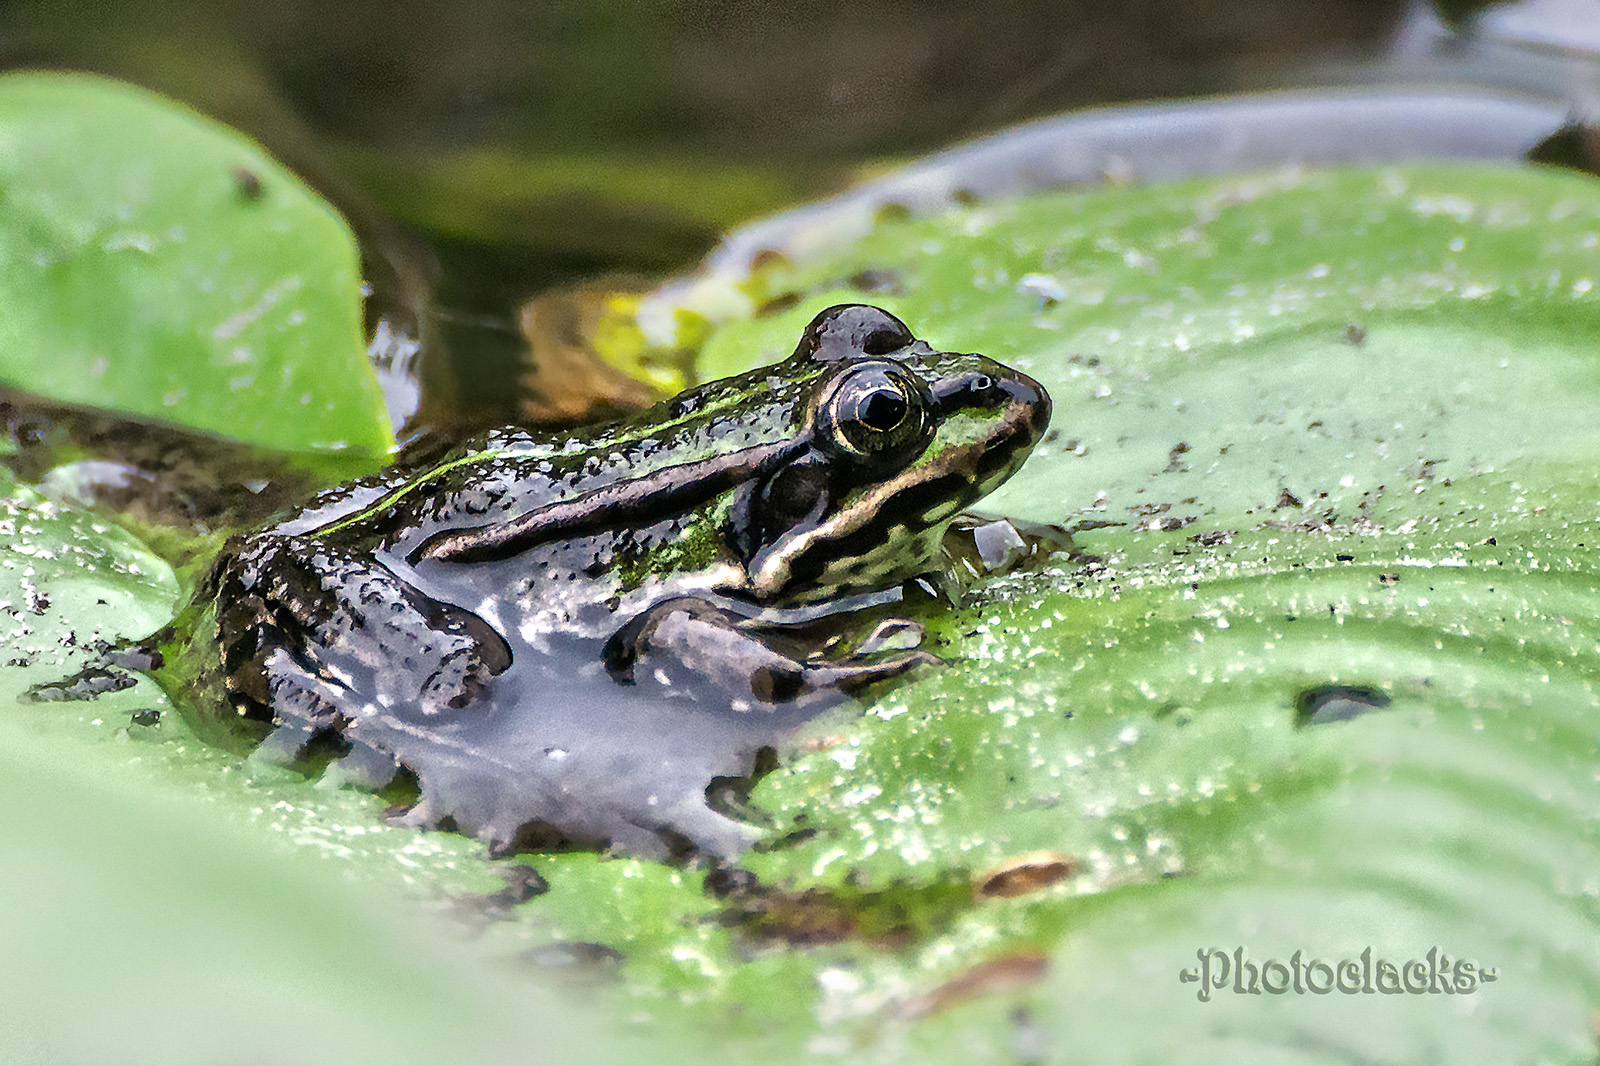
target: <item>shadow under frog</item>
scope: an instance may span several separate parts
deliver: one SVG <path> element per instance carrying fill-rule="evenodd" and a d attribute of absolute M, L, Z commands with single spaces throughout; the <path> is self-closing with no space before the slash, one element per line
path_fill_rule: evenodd
<path fill-rule="evenodd" d="M 257 721 L 262 757 L 293 760 L 320 734 L 338 733 L 349 750 L 329 771 L 338 779 L 381 788 L 403 767 L 416 774 L 422 797 L 407 819 L 424 826 L 447 820 L 499 847 L 536 825 L 570 842 L 661 858 L 684 844 L 710 857 L 735 856 L 757 831 L 712 809 L 705 794 L 713 779 L 749 776 L 757 756 L 861 686 L 937 660 L 878 633 L 842 657 L 824 658 L 800 637 L 804 622 L 892 599 L 901 583 L 929 568 L 951 519 L 1015 472 L 1047 426 L 1051 403 L 1038 383 L 983 356 L 936 352 L 885 311 L 853 304 L 826 309 L 808 325 L 792 357 L 768 367 L 698 387 L 625 421 L 554 438 L 507 428 L 418 469 L 397 470 L 327 491 L 280 525 L 233 540 L 162 645 L 166 665 L 155 673 L 188 712 L 211 722 Z"/>

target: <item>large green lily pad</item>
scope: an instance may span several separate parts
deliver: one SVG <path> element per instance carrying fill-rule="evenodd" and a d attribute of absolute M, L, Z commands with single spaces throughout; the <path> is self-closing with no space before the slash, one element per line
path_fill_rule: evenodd
<path fill-rule="evenodd" d="M 551 881 L 550 892 L 511 906 L 484 901 L 498 868 L 462 837 L 385 825 L 378 798 L 333 790 L 196 745 L 172 716 L 140 736 L 97 704 L 23 711 L 87 764 L 131 758 L 157 794 L 199 794 L 242 841 L 323 857 L 348 881 L 434 901 L 416 920 L 474 932 L 467 952 L 532 1005 L 551 994 L 528 968 L 617 977 L 603 997 L 617 1018 L 687 1058 L 708 1041 L 743 1057 L 891 1062 L 1592 1061 L 1600 984 L 1600 609 L 1595 488 L 1600 188 L 1586 178 L 1522 167 L 1280 173 L 1205 183 L 1051 194 L 889 224 L 829 260 L 761 275 L 757 297 L 797 296 L 789 310 L 719 327 L 701 354 L 710 375 L 785 355 L 809 315 L 842 299 L 882 302 L 938 346 L 985 351 L 1035 374 L 1055 396 L 1057 433 L 986 509 L 1071 526 L 1096 563 L 1065 555 L 977 588 L 961 611 L 916 604 L 950 667 L 879 696 L 859 720 L 829 724 L 805 754 L 762 780 L 749 802 L 771 822 L 773 846 L 745 858 L 762 887 L 724 899 L 706 893 L 704 872 L 582 854 L 524 857 Z M 1275 982 L 1276 964 L 1357 961 L 1368 949 L 1374 992 L 1208 992 L 1182 974 L 1241 949 Z M 1377 992 L 1379 963 L 1430 962 L 1475 965 L 1458 991 Z M 351 1032 L 388 1016 L 371 998 L 351 1004 Z M 621 1049 L 594 1044 L 590 1058 L 620 1062 Z"/>
<path fill-rule="evenodd" d="M 841 951 L 811 1002 L 854 1023 L 853 1039 L 960 1062 L 962 1042 L 1037 1041 L 1051 1062 L 1093 1047 L 1096 1061 L 1208 1061 L 1294 1050 L 1302 1061 L 1475 1057 L 1575 1061 L 1593 1054 L 1588 1014 L 1600 1001 L 1600 715 L 1593 687 L 1600 661 L 1596 567 L 1600 304 L 1600 188 L 1585 177 L 1523 169 L 1445 168 L 1378 172 L 1293 172 L 1206 183 L 1047 196 L 888 226 L 834 259 L 759 277 L 759 296 L 801 298 L 790 312 L 721 329 L 703 352 L 710 376 L 781 353 L 818 306 L 865 297 L 840 279 L 862 278 L 935 345 L 985 351 L 1030 371 L 1052 391 L 1057 434 L 985 507 L 1038 522 L 1115 524 L 1077 534 L 1098 565 L 1068 562 L 990 585 L 970 610 L 939 620 L 953 668 L 885 698 L 829 748 L 767 778 L 753 799 L 803 842 L 751 858 L 763 882 L 843 899 L 866 928 L 893 909 L 924 935 L 914 949 Z M 1204 1005 L 1178 974 L 1217 946 L 1263 959 L 1424 958 L 1431 947 L 1499 972 L 1471 995 L 1216 996 Z M 1023 859 L 1031 869 L 1076 872 L 1025 899 L 972 902 L 937 893 Z M 942 980 L 999 987 L 957 1022 L 900 1023 Z"/>
<path fill-rule="evenodd" d="M 366 361 L 361 320 L 359 258 L 352 234 L 337 213 L 249 139 L 144 90 L 82 74 L 12 73 L 0 81 L 0 383 L 53 399 L 125 412 L 275 449 L 383 457 L 393 443 L 378 384 Z"/>

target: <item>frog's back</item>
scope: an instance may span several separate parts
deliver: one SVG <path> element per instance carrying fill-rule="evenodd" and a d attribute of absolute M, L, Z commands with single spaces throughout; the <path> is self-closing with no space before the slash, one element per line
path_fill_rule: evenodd
<path fill-rule="evenodd" d="M 314 539 L 351 548 L 405 552 L 445 530 L 466 530 L 506 523 L 509 518 L 558 504 L 569 504 L 626 486 L 647 486 L 673 476 L 668 471 L 684 471 L 683 480 L 693 482 L 696 461 L 780 445 L 792 436 L 811 374 L 781 373 L 774 367 L 710 383 L 629 418 L 575 434 L 545 433 L 510 426 L 478 437 L 425 464 L 402 465 L 320 494 L 268 533 Z"/>

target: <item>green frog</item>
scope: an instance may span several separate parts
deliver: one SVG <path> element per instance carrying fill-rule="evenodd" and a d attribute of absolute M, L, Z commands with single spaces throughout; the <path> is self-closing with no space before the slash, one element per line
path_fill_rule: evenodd
<path fill-rule="evenodd" d="M 712 782 L 749 777 L 760 754 L 858 688 L 933 662 L 909 624 L 887 623 L 845 654 L 825 655 L 803 638 L 821 617 L 893 601 L 904 581 L 928 570 L 952 519 L 1015 472 L 1046 429 L 1051 403 L 1039 383 L 982 355 L 936 352 L 889 312 L 850 304 L 818 313 L 787 360 L 697 387 L 629 419 L 560 437 L 504 428 L 432 461 L 332 488 L 274 527 L 236 538 L 221 555 L 177 628 L 188 644 L 157 677 L 203 717 L 258 722 L 259 757 L 292 761 L 323 736 L 341 747 L 330 778 L 380 789 L 404 768 L 416 776 L 421 798 L 405 817 L 417 825 L 451 824 L 498 847 L 567 842 L 656 857 L 685 852 L 728 858 L 749 844 L 758 831 L 707 803 Z"/>

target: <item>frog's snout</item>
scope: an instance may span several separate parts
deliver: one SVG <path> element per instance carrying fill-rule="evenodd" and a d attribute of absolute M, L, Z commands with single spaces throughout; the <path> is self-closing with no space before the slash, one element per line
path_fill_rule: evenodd
<path fill-rule="evenodd" d="M 1001 367 L 1001 372 L 989 378 L 1004 396 L 1002 416 L 995 426 L 977 463 L 974 480 L 975 500 L 991 492 L 1018 470 L 1047 430 L 1053 405 L 1046 390 L 1030 376 L 1007 367 Z"/>
<path fill-rule="evenodd" d="M 1013 370 L 1003 385 L 1012 402 L 1021 407 L 1024 413 L 1023 422 L 1029 437 L 1028 448 L 1039 441 L 1048 427 L 1052 412 L 1052 402 L 1047 392 L 1041 384 L 1027 374 Z"/>

